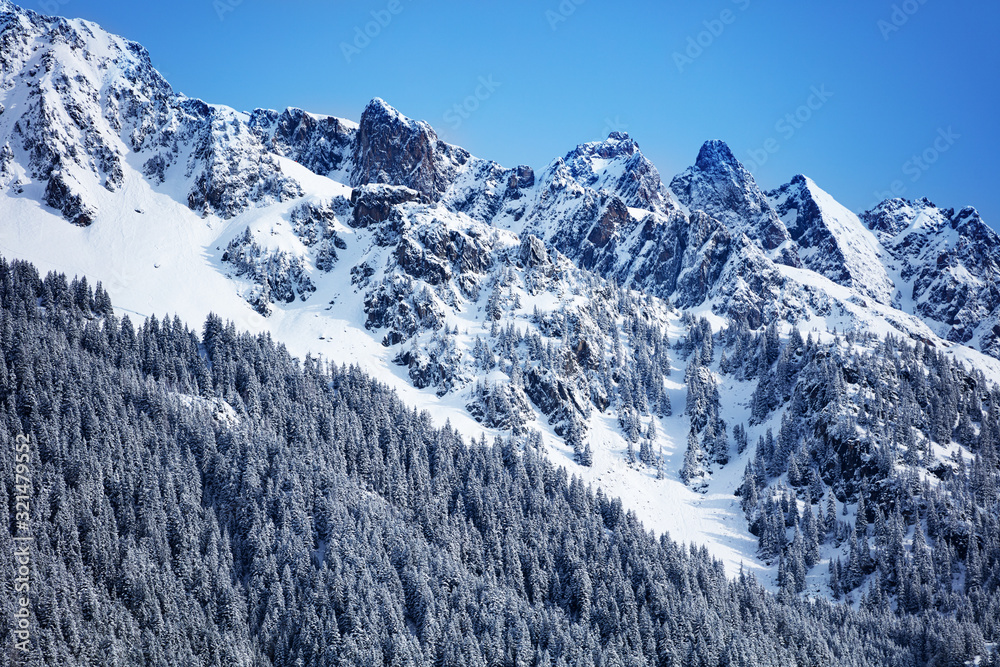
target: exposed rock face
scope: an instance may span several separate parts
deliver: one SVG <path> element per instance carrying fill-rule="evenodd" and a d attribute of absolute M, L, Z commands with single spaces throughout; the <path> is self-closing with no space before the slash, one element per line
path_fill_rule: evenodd
<path fill-rule="evenodd" d="M 613 196 L 608 202 L 600 217 L 585 239 L 592 247 L 598 250 L 607 246 L 618 230 L 625 228 L 631 221 L 627 208 L 620 198 Z M 583 259 L 586 263 L 586 251 Z"/>
<path fill-rule="evenodd" d="M 451 210 L 463 213 L 474 219 L 487 221 L 492 220 L 507 206 L 515 206 L 535 184 L 535 173 L 530 167 L 520 166 L 509 170 L 494 162 L 473 158 L 462 168 L 441 200 Z"/>
<path fill-rule="evenodd" d="M 894 260 L 893 264 L 905 285 L 903 306 L 938 327 L 940 335 L 954 342 L 973 345 L 991 353 L 997 348 L 998 332 L 994 330 L 1000 304 L 1000 237 L 984 223 L 975 208 L 967 208 L 957 211 L 939 208 L 926 199 L 912 201 L 891 198 L 860 217 L 877 236 Z"/>
<path fill-rule="evenodd" d="M 521 199 L 524 191 L 534 186 L 536 176 L 530 167 L 522 166 L 507 170 L 496 163 L 473 157 L 465 150 L 441 141 L 428 123 L 407 118 L 380 99 L 374 99 L 364 110 L 359 127 L 355 134 L 352 156 L 351 184 L 355 186 L 381 184 L 407 187 L 420 193 L 425 200 L 445 203 L 450 210 L 464 213 L 477 220 L 492 220 L 506 204 Z"/>
<path fill-rule="evenodd" d="M 431 227 L 419 229 L 417 236 L 425 257 L 432 257 L 439 262 L 450 265 L 453 275 L 466 276 L 470 274 L 484 274 L 493 267 L 492 241 L 484 238 L 473 229 L 469 231 Z M 460 281 L 459 287 L 466 296 L 473 298 L 478 297 L 478 291 Z"/>
<path fill-rule="evenodd" d="M 799 248 L 797 252 L 804 266 L 840 284 L 854 289 L 884 304 L 891 304 L 895 291 L 895 285 L 885 269 L 883 262 L 884 250 L 874 236 L 854 214 L 839 204 L 807 177 L 798 175 L 789 183 L 766 195 Z"/>
<path fill-rule="evenodd" d="M 247 125 L 227 111 L 195 101 L 185 101 L 181 106 L 192 114 L 193 120 L 190 127 L 190 137 L 193 144 L 187 167 L 187 174 L 197 174 L 194 185 L 188 196 L 188 207 L 205 215 L 214 214 L 224 218 L 230 218 L 257 203 L 283 201 L 301 196 L 303 192 L 298 184 L 285 177 L 276 159 L 265 150 L 259 139 Z"/>
<path fill-rule="evenodd" d="M 607 140 L 579 145 L 563 157 L 554 161 L 546 168 L 533 191 L 524 200 L 510 203 L 497 219 L 500 224 L 514 228 L 524 228 L 546 239 L 551 239 L 568 252 L 589 236 L 591 229 L 605 212 L 604 206 L 616 199 L 614 206 L 620 222 L 624 222 L 624 212 L 628 207 L 663 213 L 674 208 L 654 166 L 639 150 L 638 145 L 624 133 L 614 132 Z M 597 245 L 604 245 L 614 233 L 605 225 L 605 238 Z M 535 185 L 533 179 L 527 187 Z M 561 239 L 554 238 L 562 232 Z"/>
<path fill-rule="evenodd" d="M 468 152 L 440 141 L 430 125 L 422 121 L 414 121 L 404 116 L 377 97 L 369 103 L 362 115 L 353 152 L 354 168 L 352 175 L 352 186 L 376 183 L 406 186 L 436 201 L 448 188 L 454 179 L 459 167 L 466 164 L 472 157 Z"/>
<path fill-rule="evenodd" d="M 672 291 L 676 302 L 689 306 L 699 305 L 708 297 L 711 290 L 718 280 L 731 255 L 733 244 L 731 233 L 715 219 L 702 212 L 695 212 L 688 220 L 686 236 L 682 236 L 683 228 L 678 228 L 676 233 L 678 242 L 675 246 L 683 250 L 677 261 L 673 261 L 672 272 L 675 277 L 667 282 L 668 289 L 672 281 L 674 287 Z"/>
<path fill-rule="evenodd" d="M 296 108 L 289 108 L 280 113 L 272 110 L 258 109 L 251 114 L 249 125 L 271 152 L 296 161 L 315 173 L 325 175 L 350 172 L 352 155 L 357 132 L 357 125 L 336 117 L 311 114 Z"/>
<path fill-rule="evenodd" d="M 539 238 L 574 260 L 581 266 L 605 276 L 622 273 L 621 263 L 628 255 L 622 245 L 632 243 L 641 223 L 643 212 L 665 213 L 674 209 L 656 169 L 640 152 L 636 143 L 623 133 L 613 133 L 607 140 L 580 145 L 563 157 L 552 162 L 536 181 L 532 172 L 523 167 L 509 177 L 508 192 L 501 200 L 503 205 L 492 219 L 496 225 Z"/>
<path fill-rule="evenodd" d="M 612 192 L 628 207 L 665 212 L 673 207 L 656 167 L 640 152 L 638 144 L 624 132 L 612 132 L 605 141 L 582 144 L 565 156 L 564 161 L 572 178 L 583 186 L 597 191 L 606 190 Z"/>
<path fill-rule="evenodd" d="M 425 330 L 436 331 L 444 325 L 445 315 L 443 308 L 430 290 L 421 287 L 409 276 L 401 274 L 387 276 L 371 290 L 367 294 L 365 301 L 366 327 L 373 330 L 387 329 L 382 345 L 390 346 L 406 341 L 420 331 Z"/>
<path fill-rule="evenodd" d="M 673 179 L 669 187 L 681 203 L 691 210 L 701 210 L 721 221 L 734 234 L 745 234 L 759 244 L 766 251 L 773 251 L 792 238 L 757 185 L 753 177 L 734 156 L 728 146 L 723 141 L 709 141 L 702 146 L 695 165 Z"/>
<path fill-rule="evenodd" d="M 666 299 L 681 307 L 694 307 L 711 300 L 715 311 L 758 327 L 769 317 L 803 318 L 812 303 L 825 310 L 829 305 L 806 290 L 806 299 L 797 303 L 798 286 L 793 288 L 776 264 L 801 266 L 796 245 L 751 176 L 721 142 L 709 142 L 701 150 L 697 164 L 673 183 L 682 186 L 680 199 L 692 212 L 682 212 L 659 181 L 658 175 L 627 135 L 615 133 L 605 141 L 582 145 L 549 166 L 526 198 L 507 204 L 495 224 L 537 236 L 587 270 Z"/>
<path fill-rule="evenodd" d="M 591 409 L 587 398 L 581 394 L 578 388 L 555 373 L 544 369 L 531 369 L 525 378 L 524 390 L 526 394 L 542 413 L 549 416 L 550 422 L 556 425 L 555 430 L 561 435 L 565 435 L 568 424 L 575 414 L 589 415 Z"/>
<path fill-rule="evenodd" d="M 529 268 L 548 265 L 550 261 L 547 250 L 544 243 L 536 237 L 530 234 L 524 236 L 522 240 L 519 252 L 519 258 L 522 266 Z"/>
<path fill-rule="evenodd" d="M 4 127 L 10 134 L 14 160 L 23 167 L 28 178 L 45 185 L 45 200 L 76 224 L 84 224 L 98 212 L 94 197 L 87 194 L 96 185 L 114 193 L 122 187 L 125 175 L 123 164 L 126 158 L 144 165 L 143 174 L 155 184 L 163 183 L 171 171 L 179 171 L 193 184 L 184 202 L 200 213 L 228 218 L 261 203 L 280 201 L 302 194 L 298 184 L 283 175 L 275 160 L 247 127 L 245 117 L 233 111 L 177 95 L 151 65 L 148 53 L 142 46 L 99 30 L 85 21 L 47 17 L 8 5 L 0 19 L 0 89 L 7 91 L 5 107 L 18 109 L 13 117 L 9 111 L 4 114 Z M 59 172 L 55 183 L 49 182 L 53 172 Z"/>
<path fill-rule="evenodd" d="M 362 228 L 388 220 L 392 214 L 395 206 L 407 202 L 427 202 L 427 198 L 416 191 L 406 187 L 382 185 L 365 185 L 354 189 L 351 196 L 351 203 L 353 207 L 352 226 Z"/>
<path fill-rule="evenodd" d="M 338 220 L 338 213 L 345 218 L 349 215 L 349 204 L 344 199 L 339 201 L 318 203 L 305 202 L 293 208 L 289 215 L 289 221 L 296 235 L 304 245 L 315 253 L 315 264 L 317 269 L 324 272 L 331 271 L 338 259 L 337 250 L 347 250 L 347 243 L 337 232 L 335 224 Z"/>
<path fill-rule="evenodd" d="M 58 169 L 50 172 L 44 195 L 45 204 L 61 212 L 66 219 L 76 225 L 84 227 L 88 226 L 92 223 L 96 210 L 83 199 L 68 176 Z"/>
<path fill-rule="evenodd" d="M 382 343 L 391 345 L 408 340 L 421 331 L 436 331 L 444 325 L 446 308 L 455 308 L 465 301 L 477 301 L 484 282 L 494 266 L 498 249 L 496 235 L 479 226 L 463 228 L 450 225 L 429 223 L 421 210 L 410 204 L 397 208 L 391 217 L 372 225 L 392 228 L 391 233 L 378 229 L 372 230 L 375 238 L 384 240 L 386 269 L 383 278 L 368 291 L 365 302 L 366 326 L 373 329 L 387 329 Z"/>

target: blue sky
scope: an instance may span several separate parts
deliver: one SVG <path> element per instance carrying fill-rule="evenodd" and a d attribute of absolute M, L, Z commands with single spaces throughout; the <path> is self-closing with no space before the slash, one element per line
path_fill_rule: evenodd
<path fill-rule="evenodd" d="M 428 120 L 444 139 L 508 166 L 526 163 L 538 169 L 581 142 L 603 138 L 611 128 L 629 131 L 667 180 L 693 162 L 704 139 L 725 139 L 766 190 L 804 172 L 851 209 L 863 210 L 894 189 L 907 198 L 926 196 L 942 207 L 976 206 L 996 229 L 1000 224 L 1000 129 L 998 125 L 1000 4 L 959 0 L 844 0 L 840 2 L 737 0 L 672 0 L 665 2 L 574 0 L 468 2 L 405 0 L 358 0 L 351 2 L 232 0 L 175 0 L 157 3 L 96 0 L 43 0 L 25 5 L 42 12 L 84 17 L 146 45 L 158 69 L 183 93 L 242 109 L 291 106 L 357 119 L 368 100 L 378 95 L 409 116 Z"/>

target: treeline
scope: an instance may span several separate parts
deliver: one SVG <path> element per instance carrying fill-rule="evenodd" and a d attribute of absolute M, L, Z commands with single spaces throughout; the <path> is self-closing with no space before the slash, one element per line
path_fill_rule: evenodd
<path fill-rule="evenodd" d="M 970 369 L 925 343 L 850 334 L 823 345 L 809 336 L 804 341 L 795 329 L 783 344 L 772 327 L 760 334 L 733 327 L 720 336 L 726 347 L 721 365 L 733 376 L 757 382 L 751 401 L 751 423 L 765 423 L 780 413 L 780 426 L 759 438 L 739 492 L 750 528 L 758 537 L 761 558 L 779 560 L 779 583 L 786 597 L 804 591 L 807 573 L 817 564 L 820 545 L 847 546 L 848 557 L 828 564 L 828 583 L 834 598 L 860 599 L 864 607 L 893 609 L 902 615 L 934 611 L 977 622 L 989 642 L 1000 640 L 1000 389 L 976 369 Z"/>
<path fill-rule="evenodd" d="M 409 410 L 388 390 L 354 368 L 332 367 L 313 358 L 297 361 L 269 337 L 244 334 L 210 316 L 200 335 L 173 318 L 151 319 L 139 327 L 115 317 L 104 290 L 51 274 L 43 280 L 29 264 L 0 262 L 0 442 L 9 443 L 21 432 L 33 437 L 33 664 L 86 665 L 653 665 L 957 665 L 987 652 L 981 629 L 969 619 L 930 612 L 897 616 L 871 606 L 857 613 L 842 605 L 777 599 L 746 575 L 729 582 L 709 553 L 649 534 L 621 504 L 555 468 L 531 446 L 520 452 L 511 442 L 464 443 L 451 428 L 433 429 L 428 416 Z M 7 445 L 0 457 L 1 503 L 13 512 L 13 453 Z M 14 596 L 9 584 L 0 598 L 0 639 L 10 647 Z M 0 570 L 13 572 L 10 522 L 0 524 Z"/>
<path fill-rule="evenodd" d="M 391 331 L 387 340 L 405 341 L 394 362 L 407 367 L 410 380 L 419 388 L 435 387 L 440 396 L 472 384 L 467 409 L 481 424 L 524 438 L 537 410 L 575 450 L 577 463 L 590 466 L 593 458 L 585 439 L 591 412 L 617 411 L 624 436 L 639 456 L 629 457 L 655 468 L 663 462 L 644 436 L 654 415 L 667 416 L 673 412 L 665 381 L 671 372 L 671 344 L 664 330 L 669 304 L 601 280 L 570 265 L 565 259 L 532 264 L 508 252 L 481 287 L 486 299 L 482 333 L 466 339 L 469 350 L 462 350 L 461 337 L 469 334 L 447 324 L 437 300 L 448 304 L 450 289 L 439 285 L 434 290 L 394 275 L 383 282 L 402 285 L 399 293 L 366 306 L 378 324 L 407 322 L 397 337 Z M 557 309 L 524 311 L 523 299 L 547 292 L 559 302 Z"/>

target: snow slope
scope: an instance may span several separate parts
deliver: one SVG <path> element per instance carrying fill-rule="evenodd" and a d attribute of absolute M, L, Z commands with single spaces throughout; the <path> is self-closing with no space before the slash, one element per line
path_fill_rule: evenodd
<path fill-rule="evenodd" d="M 527 427 L 539 431 L 551 460 L 624 501 L 651 528 L 708 548 L 734 574 L 744 567 L 774 574 L 761 562 L 734 494 L 753 448 L 713 471 L 702 494 L 679 479 L 691 420 L 681 412 L 687 396 L 679 360 L 662 386 L 675 410 L 673 416 L 642 415 L 642 427 L 657 421 L 655 451 L 663 450 L 665 479 L 657 479 L 653 468 L 628 462 L 621 403 L 573 408 L 577 396 L 602 396 L 578 369 L 552 379 L 534 358 L 535 382 L 566 389 L 566 397 L 547 408 L 524 397 L 510 367 L 482 369 L 472 357 L 477 340 L 494 339 L 493 325 L 531 334 L 565 352 L 571 333 L 553 330 L 560 320 L 579 324 L 573 342 L 599 360 L 614 359 L 616 343 L 632 361 L 643 352 L 627 338 L 628 316 L 600 310 L 613 282 L 631 289 L 644 321 L 675 344 L 687 331 L 672 303 L 709 320 L 716 333 L 740 317 L 754 329 L 774 320 L 826 339 L 848 330 L 923 340 L 1000 379 L 1000 362 L 960 343 L 971 342 L 989 352 L 998 312 L 988 299 L 997 262 L 971 260 L 978 243 L 1000 247 L 974 216 L 905 202 L 857 218 L 804 176 L 766 198 L 723 142 L 708 142 L 693 167 L 664 187 L 655 168 L 623 133 L 577 147 L 536 176 L 528 166 L 507 169 L 440 141 L 429 124 L 408 119 L 380 99 L 369 104 L 359 123 L 293 110 L 243 113 L 176 95 L 152 67 L 143 48 L 86 22 L 42 17 L 0 1 L 0 77 L 0 254 L 103 283 L 121 312 L 135 318 L 174 313 L 196 327 L 213 311 L 247 331 L 270 333 L 296 355 L 314 354 L 337 363 L 353 363 L 399 392 L 403 400 L 474 439 L 509 432 L 472 414 L 480 384 L 515 400 Z M 750 387 L 719 375 L 717 358 L 710 365 L 720 385 L 723 418 L 730 426 L 747 421 Z M 965 312 L 980 316 L 969 338 L 951 336 L 958 315 L 944 311 L 955 284 L 976 292 Z M 564 432 L 566 414 L 584 421 L 594 465 L 580 466 Z M 455 360 L 446 377 L 430 377 L 440 349 Z M 950 261 L 943 286 L 931 269 L 944 253 Z M 765 430 L 762 425 L 748 429 L 751 443 Z"/>
<path fill-rule="evenodd" d="M 835 282 L 855 289 L 881 303 L 890 304 L 895 292 L 895 286 L 884 265 L 885 252 L 873 234 L 861 222 L 856 215 L 840 204 L 807 177 L 799 175 L 793 178 L 791 182 L 768 194 L 768 199 L 799 246 L 799 256 L 806 267 L 829 278 Z"/>

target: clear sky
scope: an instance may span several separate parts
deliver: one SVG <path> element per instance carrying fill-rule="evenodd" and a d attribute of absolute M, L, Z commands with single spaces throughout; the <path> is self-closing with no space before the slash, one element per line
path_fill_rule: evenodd
<path fill-rule="evenodd" d="M 508 166 L 525 163 L 538 168 L 582 142 L 602 138 L 613 128 L 630 132 L 667 180 L 693 162 L 704 139 L 725 139 L 767 190 L 802 172 L 850 208 L 862 211 L 894 188 L 908 198 L 926 196 L 942 207 L 976 206 L 996 229 L 1000 224 L 1000 134 L 997 105 L 1000 100 L 1000 3 L 968 0 L 771 0 L 664 0 L 535 0 L 478 1 L 380 0 L 331 1 L 191 0 L 113 2 L 106 0 L 21 0 L 37 11 L 87 18 L 147 46 L 154 63 L 179 92 L 242 109 L 295 106 L 357 120 L 367 101 L 378 95 L 409 116 L 429 121 L 444 139 Z"/>

